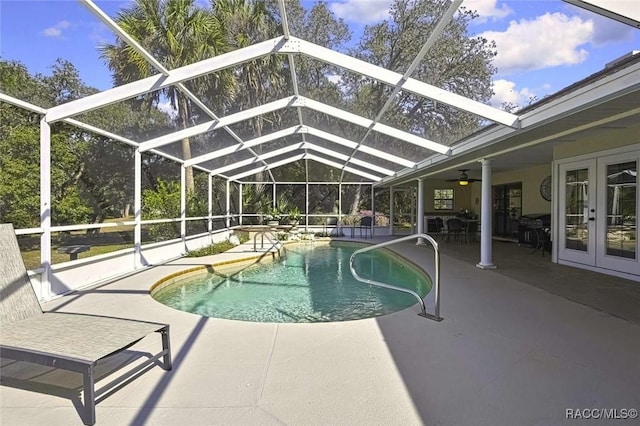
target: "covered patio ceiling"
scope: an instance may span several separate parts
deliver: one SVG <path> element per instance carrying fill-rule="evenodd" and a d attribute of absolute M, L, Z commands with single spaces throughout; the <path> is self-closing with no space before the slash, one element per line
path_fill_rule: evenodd
<path fill-rule="evenodd" d="M 429 49 L 441 35 L 463 1 L 453 0 L 403 75 L 295 37 L 290 33 L 284 0 L 278 0 L 282 26 L 282 36 L 175 69 L 168 69 L 90 0 L 79 0 L 120 38 L 139 53 L 159 74 L 46 109 L 33 106 L 1 93 L 2 100 L 44 115 L 46 123 L 62 121 L 134 147 L 140 152 L 152 152 L 180 163 L 185 167 L 193 167 L 229 180 L 240 182 L 257 173 L 264 172 L 275 182 L 272 169 L 303 160 L 308 173 L 308 161 L 314 161 L 339 170 L 340 181 L 344 181 L 346 175 L 355 176 L 372 183 L 395 177 L 416 168 L 418 158 L 408 158 L 390 148 L 382 150 L 365 144 L 372 133 L 382 134 L 400 143 L 417 146 L 432 154 L 453 157 L 457 155 L 444 143 L 433 141 L 411 132 L 384 124 L 382 119 L 396 97 L 403 91 L 450 106 L 461 112 L 470 113 L 481 118 L 483 123 L 514 131 L 520 128 L 521 122 L 518 116 L 415 79 L 411 77 Z M 186 87 L 185 82 L 270 55 L 287 55 L 288 66 L 282 68 L 282 73 L 289 73 L 292 84 L 291 96 L 221 117 Z M 210 119 L 188 128 L 145 140 L 135 140 L 86 123 L 79 119 L 86 112 L 174 86 Z M 299 94 L 295 62 L 298 57 L 311 58 L 380 82 L 392 88 L 386 103 L 373 120 Z M 243 139 L 231 129 L 233 125 L 277 110 L 290 110 L 295 112 L 297 123 L 272 133 Z M 186 159 L 165 152 L 161 149 L 184 139 L 221 129 L 228 133 L 234 141 L 233 145 L 221 147 L 214 142 L 207 145 L 208 151 Z M 363 129 L 363 137 L 355 141 L 316 127 L 304 119 L 304 110 L 311 110 L 344 120 Z M 269 149 L 263 144 L 292 136 L 296 138 L 297 142 Z M 231 157 L 223 166 L 213 160 L 225 157 Z"/>

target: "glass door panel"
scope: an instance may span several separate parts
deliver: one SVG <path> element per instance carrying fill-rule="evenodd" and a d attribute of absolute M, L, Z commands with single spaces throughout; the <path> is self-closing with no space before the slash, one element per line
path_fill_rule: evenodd
<path fill-rule="evenodd" d="M 559 213 L 558 229 L 559 233 L 558 244 L 558 259 L 595 266 L 596 250 L 596 187 L 595 182 L 596 160 L 586 160 L 559 165 Z"/>
<path fill-rule="evenodd" d="M 565 207 L 564 211 L 565 219 L 565 227 L 564 232 L 565 244 L 565 248 L 586 252 L 588 251 L 589 231 L 589 171 L 587 167 L 582 169 L 572 170 L 565 171 Z"/>
<path fill-rule="evenodd" d="M 598 159 L 598 199 L 602 201 L 598 203 L 598 217 L 603 219 L 597 222 L 597 240 L 601 241 L 597 246 L 596 266 L 623 272 L 640 275 L 640 263 L 638 250 L 637 229 L 637 215 L 640 202 L 638 187 L 638 166 L 640 162 L 640 151 L 614 155 Z"/>
<path fill-rule="evenodd" d="M 608 165 L 606 171 L 607 186 L 606 195 L 607 221 L 606 238 L 605 242 L 606 250 L 606 255 L 632 259 L 636 259 L 637 233 L 637 213 L 636 209 L 637 191 L 637 166 L 635 161 Z"/>

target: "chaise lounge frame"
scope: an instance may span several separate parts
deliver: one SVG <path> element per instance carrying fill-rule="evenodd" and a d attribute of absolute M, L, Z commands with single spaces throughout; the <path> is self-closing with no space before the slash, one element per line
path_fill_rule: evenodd
<path fill-rule="evenodd" d="M 83 394 L 84 412 L 81 416 L 84 424 L 91 425 L 96 423 L 95 405 L 98 398 L 158 363 L 166 371 L 172 370 L 169 330 L 168 324 L 93 315 L 68 313 L 43 313 L 26 271 L 12 224 L 0 224 L 0 357 L 20 361 L 29 362 L 79 373 L 83 375 Z M 95 389 L 95 368 L 99 361 L 123 351 L 153 332 L 161 334 L 162 350 L 99 389 Z"/>

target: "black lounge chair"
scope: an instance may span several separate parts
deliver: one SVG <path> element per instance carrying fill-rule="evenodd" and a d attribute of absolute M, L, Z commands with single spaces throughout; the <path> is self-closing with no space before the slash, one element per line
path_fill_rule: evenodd
<path fill-rule="evenodd" d="M 159 364 L 162 357 L 162 368 L 169 371 L 172 367 L 169 332 L 169 325 L 135 320 L 71 313 L 43 313 L 26 271 L 12 225 L 0 223 L 0 357 L 8 359 L 29 362 L 76 372 L 83 375 L 84 415 L 80 415 L 85 425 L 95 425 L 95 400 L 154 364 Z M 134 367 L 115 380 L 96 390 L 95 385 L 95 368 L 98 361 L 123 351 L 153 332 L 161 333 L 162 351 Z"/>
<path fill-rule="evenodd" d="M 360 219 L 359 230 L 361 239 L 363 236 L 363 229 L 364 231 L 364 238 L 366 239 L 367 238 L 367 234 L 368 232 L 370 238 L 372 238 L 372 234 L 373 218 L 372 216 L 365 216 Z"/>

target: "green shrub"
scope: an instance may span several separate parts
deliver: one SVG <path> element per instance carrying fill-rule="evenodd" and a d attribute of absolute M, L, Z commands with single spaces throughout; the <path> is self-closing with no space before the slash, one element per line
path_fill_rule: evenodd
<path fill-rule="evenodd" d="M 315 237 L 321 238 L 325 237 L 329 237 L 333 238 L 338 237 L 344 237 L 344 233 L 341 231 L 335 231 L 331 232 L 331 231 L 324 232 L 320 231 L 322 232 L 315 232 Z"/>
<path fill-rule="evenodd" d="M 187 257 L 199 257 L 217 254 L 222 253 L 234 247 L 234 245 L 228 241 L 222 241 L 224 242 L 215 243 L 203 248 L 197 250 L 191 251 L 187 253 Z"/>

